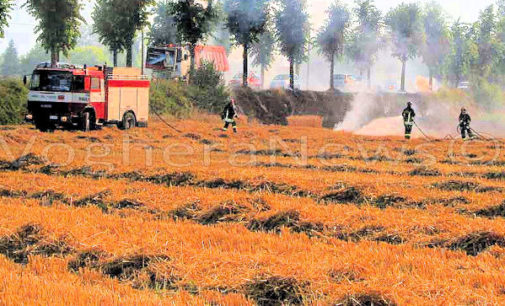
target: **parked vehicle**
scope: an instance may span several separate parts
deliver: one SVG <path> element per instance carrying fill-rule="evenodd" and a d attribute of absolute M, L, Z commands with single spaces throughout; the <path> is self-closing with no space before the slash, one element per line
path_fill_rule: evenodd
<path fill-rule="evenodd" d="M 43 131 L 52 130 L 59 127 L 64 128 L 79 128 L 88 131 L 105 124 L 114 124 L 123 129 L 129 129 L 137 126 L 146 127 L 148 122 L 150 81 L 138 68 L 130 68 L 98 66 L 81 68 L 67 64 L 59 64 L 55 67 L 51 67 L 50 63 L 41 63 L 36 67 L 31 76 L 30 88 L 27 106 L 28 110 L 27 121 L 32 121 L 39 130 Z M 27 83 L 26 75 L 23 82 Z"/>
<path fill-rule="evenodd" d="M 354 82 L 352 75 L 341 74 L 337 74 L 333 76 L 334 84 L 335 88 L 343 90 L 347 87 L 353 82 Z"/>
<path fill-rule="evenodd" d="M 288 74 L 284 74 L 282 75 L 278 75 L 271 81 L 270 88 L 273 89 L 289 89 L 290 87 L 290 75 Z M 294 85 L 295 89 L 300 89 L 301 87 L 301 81 L 299 76 L 295 74 L 294 79 Z"/>
<path fill-rule="evenodd" d="M 389 80 L 384 83 L 383 91 L 386 92 L 399 92 L 401 88 L 400 83 L 399 81 L 393 80 Z"/>
<path fill-rule="evenodd" d="M 252 73 L 249 73 L 248 82 L 248 86 L 253 89 L 257 89 L 257 90 L 261 89 L 262 85 L 261 79 L 254 72 L 250 72 Z M 243 82 L 243 74 L 241 73 L 237 73 L 229 82 L 229 87 L 234 88 L 242 86 Z"/>
<path fill-rule="evenodd" d="M 464 82 L 460 82 L 457 88 L 463 90 L 469 90 L 471 86 L 470 82 L 466 81 L 462 81 Z"/>
<path fill-rule="evenodd" d="M 165 76 L 171 79 L 186 79 L 190 70 L 190 61 L 191 61 L 189 48 L 177 45 L 164 45 L 162 46 L 153 46 L 147 49 L 147 57 L 145 67 L 156 72 L 163 72 Z M 195 46 L 195 63 L 196 67 L 200 66 L 202 62 L 210 62 L 214 63 L 215 69 L 221 72 L 225 72 L 229 70 L 229 65 L 225 48 L 221 46 Z"/>

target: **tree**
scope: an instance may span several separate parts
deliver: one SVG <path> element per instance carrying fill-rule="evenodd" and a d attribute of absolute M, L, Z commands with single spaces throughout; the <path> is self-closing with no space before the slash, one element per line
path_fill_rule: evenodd
<path fill-rule="evenodd" d="M 446 18 L 440 5 L 436 2 L 427 3 L 423 17 L 423 24 L 426 37 L 426 41 L 421 50 L 421 52 L 424 62 L 428 66 L 429 72 L 429 84 L 431 91 L 433 88 L 433 80 L 434 74 L 440 75 L 440 67 L 442 67 L 449 50 L 449 37 L 448 28 L 446 22 Z"/>
<path fill-rule="evenodd" d="M 123 31 L 121 27 L 117 26 L 120 18 L 118 15 L 119 13 L 116 8 L 114 0 L 97 0 L 95 4 L 92 16 L 94 21 L 93 28 L 94 31 L 98 36 L 101 43 L 108 47 L 113 54 L 113 63 L 114 67 L 118 67 L 118 53 L 124 50 L 125 41 L 124 40 Z"/>
<path fill-rule="evenodd" d="M 45 49 L 39 46 L 35 46 L 37 47 L 32 48 L 29 52 L 20 58 L 20 71 L 22 75 L 31 74 L 33 71 L 35 66 L 40 63 L 44 62 L 48 62 L 50 60 L 50 56 Z"/>
<path fill-rule="evenodd" d="M 494 12 L 494 6 L 490 5 L 480 14 L 478 23 L 476 24 L 477 28 L 476 43 L 478 47 L 479 60 L 475 68 L 478 75 L 485 78 L 489 77 L 493 67 L 494 61 L 497 56 L 496 51 L 496 39 L 495 35 L 497 26 L 496 21 L 496 16 Z"/>
<path fill-rule="evenodd" d="M 393 45 L 393 56 L 397 57 L 402 63 L 401 86 L 401 90 L 405 92 L 405 84 L 406 64 L 409 59 L 415 58 L 418 54 L 420 49 L 424 42 L 424 34 L 423 30 L 421 9 L 418 4 L 412 3 L 408 4 L 402 3 L 388 13 L 386 19 L 386 23 L 389 27 L 391 38 Z"/>
<path fill-rule="evenodd" d="M 78 46 L 82 47 L 89 46 L 103 46 L 98 36 L 95 32 L 93 26 L 93 24 L 82 24 L 80 28 L 80 33 L 81 35 L 78 41 L 77 47 Z"/>
<path fill-rule="evenodd" d="M 206 37 L 209 32 L 216 17 L 213 7 L 213 0 L 208 1 L 207 7 L 195 2 L 195 0 L 180 0 L 171 4 L 171 13 L 174 17 L 174 20 L 177 26 L 177 30 L 181 41 L 189 44 L 191 59 L 190 68 L 191 72 L 195 70 L 195 48 L 198 43 Z"/>
<path fill-rule="evenodd" d="M 115 0 L 116 11 L 118 12 L 117 17 L 118 22 L 116 26 L 118 26 L 122 29 L 124 48 L 126 51 L 126 66 L 132 67 L 133 63 L 133 51 L 132 49 L 134 44 L 137 31 L 141 30 L 148 24 L 149 6 L 156 2 L 153 0 Z"/>
<path fill-rule="evenodd" d="M 0 38 L 4 38 L 4 29 L 7 25 L 8 27 L 9 12 L 11 11 L 12 7 L 13 4 L 11 0 L 0 0 Z"/>
<path fill-rule="evenodd" d="M 216 45 L 223 46 L 226 50 L 227 54 L 229 54 L 233 46 L 231 34 L 229 30 L 226 25 L 227 21 L 227 15 L 224 8 L 224 4 L 227 0 L 217 0 L 214 4 L 213 8 L 214 10 L 214 14 L 215 22 L 213 22 L 210 30 L 210 34 L 206 42 L 211 45 Z"/>
<path fill-rule="evenodd" d="M 119 51 L 126 50 L 126 66 L 131 67 L 133 64 L 133 56 L 132 49 L 137 31 L 142 29 L 148 22 L 148 8 L 155 0 L 97 0 L 93 13 L 93 18 L 95 21 L 94 29 L 99 36 L 102 43 L 107 46 L 113 53 L 114 66 L 117 66 L 117 55 Z"/>
<path fill-rule="evenodd" d="M 225 10 L 228 15 L 226 25 L 236 42 L 243 47 L 243 86 L 248 87 L 248 55 L 249 49 L 253 43 L 257 42 L 260 35 L 264 32 L 267 19 L 267 6 L 265 0 L 227 0 L 225 3 Z"/>
<path fill-rule="evenodd" d="M 4 76 L 14 76 L 19 74 L 20 70 L 20 65 L 17 51 L 15 47 L 14 42 L 15 41 L 11 40 L 3 56 L 3 62 L 1 68 L 1 74 Z"/>
<path fill-rule="evenodd" d="M 493 73 L 503 81 L 503 77 L 505 76 L 505 0 L 499 0 L 497 4 L 498 4 L 498 13 L 496 35 L 496 40 L 497 40 L 496 44 L 497 62 L 494 66 Z"/>
<path fill-rule="evenodd" d="M 178 41 L 177 36 L 177 31 L 176 24 L 170 10 L 170 5 L 171 1 L 167 0 L 163 0 L 165 1 L 158 2 L 154 10 L 155 16 L 148 35 L 149 42 L 154 45 L 161 45 L 174 44 Z"/>
<path fill-rule="evenodd" d="M 306 48 L 308 41 L 308 35 L 310 28 L 308 21 L 309 16 L 306 10 L 306 0 L 281 0 L 280 4 L 280 8 L 275 15 L 275 22 L 277 31 L 277 35 L 281 52 L 289 59 L 290 67 L 290 88 L 294 91 L 294 66 L 297 61 L 301 61 L 305 54 Z"/>
<path fill-rule="evenodd" d="M 375 62 L 377 54 L 380 48 L 382 42 L 381 33 L 382 23 L 381 25 L 382 18 L 381 13 L 375 5 L 373 0 L 355 0 L 356 7 L 353 11 L 357 18 L 357 26 L 355 27 L 350 35 L 350 41 L 346 50 L 346 52 L 350 59 L 357 65 L 361 75 L 362 77 L 365 70 L 367 74 L 368 87 L 371 88 L 371 69 Z"/>
<path fill-rule="evenodd" d="M 251 46 L 251 54 L 253 57 L 253 66 L 260 66 L 261 72 L 261 85 L 264 89 L 265 71 L 269 69 L 274 59 L 274 55 L 276 46 L 276 42 L 274 34 L 272 30 L 268 26 L 265 31 L 259 38 L 258 42 L 257 42 Z"/>
<path fill-rule="evenodd" d="M 39 34 L 38 40 L 41 44 L 51 55 L 51 64 L 54 68 L 59 60 L 60 53 L 67 55 L 69 50 L 73 49 L 76 45 L 80 36 L 79 27 L 84 20 L 80 12 L 82 5 L 80 0 L 27 0 L 24 5 L 28 10 L 39 22 L 35 32 Z"/>
<path fill-rule="evenodd" d="M 452 26 L 450 32 L 450 46 L 448 74 L 448 79 L 453 81 L 456 88 L 458 86 L 465 76 L 468 76 L 471 64 L 477 56 L 477 47 L 470 38 L 471 30 L 467 24 L 463 24 L 458 19 Z"/>
<path fill-rule="evenodd" d="M 81 47 L 77 47 L 71 51 L 69 53 L 68 57 L 65 57 L 64 60 L 71 63 L 84 65 L 85 64 L 89 66 L 99 65 L 103 65 L 105 63 L 110 62 L 109 54 L 104 47 L 92 46 L 85 46 Z"/>
<path fill-rule="evenodd" d="M 350 24 L 350 13 L 346 6 L 339 1 L 335 1 L 330 7 L 327 13 L 329 15 L 325 25 L 318 34 L 317 39 L 320 51 L 330 62 L 330 89 L 335 90 L 334 79 L 335 57 L 343 55 L 348 28 Z"/>

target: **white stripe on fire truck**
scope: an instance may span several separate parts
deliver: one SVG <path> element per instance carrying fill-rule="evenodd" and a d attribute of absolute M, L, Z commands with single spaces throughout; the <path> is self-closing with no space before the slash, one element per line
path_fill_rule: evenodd
<path fill-rule="evenodd" d="M 28 96 L 28 100 L 32 102 L 39 102 L 43 103 L 47 102 L 62 103 L 81 103 L 86 104 L 90 103 L 90 97 L 89 93 L 78 93 L 56 92 L 44 92 L 30 91 Z"/>

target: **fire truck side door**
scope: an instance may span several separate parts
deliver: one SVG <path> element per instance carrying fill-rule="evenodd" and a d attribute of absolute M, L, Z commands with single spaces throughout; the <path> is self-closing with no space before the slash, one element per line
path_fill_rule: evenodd
<path fill-rule="evenodd" d="M 91 83 L 91 78 L 88 76 L 86 76 L 85 79 L 85 91 L 89 92 L 90 91 Z"/>

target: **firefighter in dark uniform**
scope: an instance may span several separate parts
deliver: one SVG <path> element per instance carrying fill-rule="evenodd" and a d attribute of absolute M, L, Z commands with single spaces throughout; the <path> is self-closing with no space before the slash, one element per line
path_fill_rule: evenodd
<path fill-rule="evenodd" d="M 224 120 L 225 124 L 223 130 L 223 131 L 227 131 L 231 123 L 234 133 L 237 133 L 237 124 L 235 120 L 238 116 L 235 100 L 235 99 L 231 98 L 231 100 L 229 104 L 224 108 L 222 115 L 222 119 Z"/>
<path fill-rule="evenodd" d="M 471 120 L 471 118 L 466 109 L 467 108 L 462 108 L 461 113 L 459 117 L 459 124 L 461 132 L 461 135 L 463 140 L 467 140 L 467 134 L 468 136 L 471 141 L 475 137 L 470 126 Z"/>
<path fill-rule="evenodd" d="M 407 108 L 403 110 L 402 116 L 404 121 L 405 131 L 405 139 L 411 139 L 412 129 L 413 131 L 414 119 L 416 115 L 416 114 L 412 107 L 412 103 L 408 101 Z"/>

